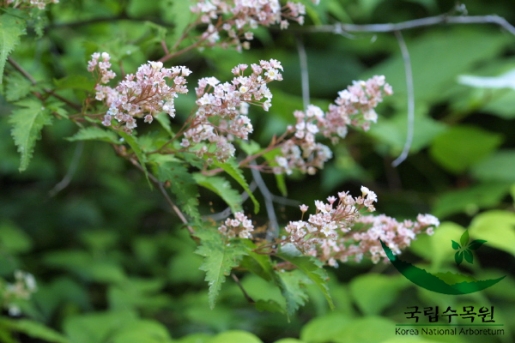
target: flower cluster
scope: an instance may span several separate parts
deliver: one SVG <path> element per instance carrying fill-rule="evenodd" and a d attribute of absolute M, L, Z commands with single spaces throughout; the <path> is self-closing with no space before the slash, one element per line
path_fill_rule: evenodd
<path fill-rule="evenodd" d="M 260 25 L 265 26 L 269 26 L 275 24 L 280 24 L 281 28 L 288 28 L 288 19 L 303 24 L 305 11 L 305 6 L 299 3 L 289 2 L 282 9 L 279 0 L 199 0 L 197 4 L 191 8 L 191 11 L 200 15 L 200 21 L 208 26 L 206 30 L 202 35 L 202 38 L 212 45 L 220 41 L 220 32 L 228 38 L 221 44 L 223 48 L 234 44 L 238 50 L 249 47 L 248 41 L 253 40 L 253 33 L 249 30 L 254 29 Z M 244 39 L 247 41 L 242 43 L 240 39 Z"/>
<path fill-rule="evenodd" d="M 7 308 L 10 315 L 15 316 L 19 315 L 21 313 L 20 309 L 16 303 L 20 300 L 25 300 L 29 299 L 32 293 L 36 292 L 37 288 L 36 282 L 32 274 L 17 270 L 15 273 L 15 281 L 13 284 L 0 282 L 0 294 L 2 295 L 2 299 L 0 299 L 2 306 Z"/>
<path fill-rule="evenodd" d="M 181 145 L 185 148 L 192 149 L 200 158 L 208 153 L 208 148 L 206 144 L 200 144 L 199 149 L 193 148 L 200 143 L 207 143 L 215 146 L 215 155 L 218 160 L 224 161 L 234 155 L 235 149 L 231 142 L 236 138 L 247 140 L 249 133 L 253 132 L 253 127 L 247 115 L 250 104 L 259 106 L 266 110 L 270 109 L 272 95 L 266 83 L 283 78 L 280 72 L 283 69 L 279 61 L 273 59 L 269 61 L 262 61 L 258 64 L 252 64 L 250 68 L 253 72 L 248 76 L 243 75 L 250 66 L 241 64 L 233 68 L 232 72 L 235 76 L 231 82 L 222 83 L 214 77 L 200 79 L 196 89 L 197 99 L 196 103 L 198 108 L 184 135 Z"/>
<path fill-rule="evenodd" d="M 285 229 L 288 235 L 283 240 L 283 244 L 292 244 L 305 255 L 315 256 L 324 262 L 332 266 L 336 266 L 338 261 L 345 262 L 352 258 L 359 262 L 365 255 L 369 255 L 374 263 L 386 257 L 379 240 L 381 240 L 392 249 L 393 253 L 400 253 L 400 249 L 408 247 L 416 235 L 424 231 L 428 234 L 432 234 L 433 227 L 439 226 L 438 220 L 432 215 L 419 215 L 415 223 L 411 221 L 398 222 L 394 219 L 384 215 L 375 216 L 371 215 L 363 215 L 359 212 L 364 208 L 370 212 L 375 210 L 373 203 L 377 202 L 377 195 L 365 187 L 361 187 L 362 194 L 357 197 L 353 197 L 346 192 L 338 193 L 339 198 L 329 197 L 326 203 L 319 201 L 315 201 L 316 213 L 309 216 L 308 220 L 293 221 L 288 224 Z M 303 214 L 309 209 L 306 205 L 301 205 L 301 210 Z"/>
<path fill-rule="evenodd" d="M 309 105 L 306 111 L 295 111 L 296 125 L 288 128 L 294 135 L 281 146 L 281 154 L 276 157 L 277 166 L 273 169 L 276 174 L 284 173 L 291 174 L 293 169 L 297 169 L 303 173 L 314 174 L 317 169 L 322 169 L 326 161 L 332 157 L 332 152 L 327 146 L 316 142 L 315 135 L 319 133 L 330 140 L 334 144 L 347 135 L 349 125 L 368 130 L 371 122 L 377 122 L 377 115 L 374 109 L 383 99 L 383 95 L 392 95 L 392 87 L 385 82 L 385 76 L 375 76 L 368 80 L 355 82 L 345 90 L 340 91 L 335 103 L 329 106 L 329 110 L 326 114 L 317 106 Z"/>
<path fill-rule="evenodd" d="M 218 228 L 219 232 L 230 238 L 240 237 L 238 238 L 252 238 L 252 232 L 254 231 L 254 227 L 251 221 L 241 212 L 234 213 L 234 219 L 226 219 L 225 223 Z"/>
<path fill-rule="evenodd" d="M 114 118 L 119 123 L 126 124 L 123 128 L 126 132 L 130 132 L 137 126 L 136 118 L 144 117 L 144 122 L 151 123 L 155 115 L 162 112 L 168 113 L 171 117 L 175 116 L 174 100 L 178 94 L 184 94 L 188 92 L 186 85 L 186 77 L 191 74 L 190 70 L 182 65 L 170 68 L 164 68 L 161 62 L 149 62 L 139 67 L 136 73 L 127 75 L 115 88 L 105 85 L 116 76 L 111 67 L 109 54 L 105 53 L 94 53 L 87 66 L 90 72 L 97 71 L 99 75 L 99 82 L 96 86 L 96 100 L 103 101 L 109 109 L 106 114 L 102 123 L 106 126 L 110 126 Z M 167 84 L 167 79 L 172 80 L 171 85 Z"/>
<path fill-rule="evenodd" d="M 331 104 L 327 113 L 324 124 L 320 125 L 322 134 L 326 137 L 331 137 L 336 139 L 345 137 L 347 131 L 346 127 L 350 125 L 361 128 L 366 131 L 370 128 L 370 122 L 377 122 L 377 114 L 374 109 L 383 99 L 383 94 L 388 96 L 393 94 L 392 88 L 389 84 L 385 82 L 385 77 L 381 75 L 372 77 L 366 81 L 354 81 L 352 85 L 345 90 L 339 92 L 335 104 Z"/>
<path fill-rule="evenodd" d="M 0 5 L 6 6 L 12 4 L 14 8 L 21 7 L 36 7 L 41 10 L 42 10 L 47 6 L 45 5 L 53 3 L 55 4 L 59 3 L 59 0 L 6 0 L 0 2 Z"/>

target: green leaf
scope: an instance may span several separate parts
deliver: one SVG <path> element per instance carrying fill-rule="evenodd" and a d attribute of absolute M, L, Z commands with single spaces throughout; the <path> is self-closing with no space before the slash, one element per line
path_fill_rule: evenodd
<path fill-rule="evenodd" d="M 146 165 L 146 157 L 140 147 L 136 137 L 132 135 L 122 131 L 119 131 L 118 133 L 130 147 L 132 149 L 138 160 L 140 165 L 142 168 L 147 181 L 149 181 L 147 168 Z"/>
<path fill-rule="evenodd" d="M 471 250 L 476 250 L 480 247 L 485 243 L 488 242 L 485 240 L 474 240 L 466 247 Z"/>
<path fill-rule="evenodd" d="M 260 145 L 256 142 L 251 140 L 247 141 L 241 141 L 240 140 L 239 145 L 244 152 L 248 155 L 253 155 L 259 152 L 261 149 Z"/>
<path fill-rule="evenodd" d="M 345 326 L 353 320 L 347 315 L 337 312 L 333 312 L 322 316 L 314 318 L 302 327 L 300 337 L 303 341 L 315 343 L 324 343 L 333 341 L 337 337 L 341 336 L 341 332 Z"/>
<path fill-rule="evenodd" d="M 268 299 L 269 300 L 258 299 L 255 303 L 255 308 L 259 311 L 264 311 L 272 313 L 279 313 L 284 314 L 285 312 L 284 305 L 282 305 L 275 301 L 276 300 Z"/>
<path fill-rule="evenodd" d="M 158 115 L 154 116 L 154 117 L 165 130 L 169 135 L 169 136 L 173 136 L 173 133 L 170 124 L 169 115 L 168 115 L 165 113 L 159 113 Z"/>
<path fill-rule="evenodd" d="M 257 213 L 259 212 L 260 205 L 250 189 L 248 184 L 244 177 L 243 173 L 233 158 L 223 163 L 218 161 L 214 161 L 214 165 L 222 169 L 234 179 L 248 194 L 254 205 L 254 212 Z"/>
<path fill-rule="evenodd" d="M 462 247 L 466 247 L 469 240 L 469 234 L 468 230 L 465 230 L 461 236 L 460 238 L 460 242 Z"/>
<path fill-rule="evenodd" d="M 508 192 L 510 187 L 510 183 L 498 183 L 490 182 L 471 186 L 466 188 L 445 193 L 439 195 L 431 212 L 435 217 L 442 218 L 457 213 L 475 214 L 479 209 L 486 208 L 490 208 L 499 205 L 504 197 Z"/>
<path fill-rule="evenodd" d="M 467 249 L 463 251 L 463 255 L 465 260 L 470 263 L 473 264 L 473 255 L 471 251 Z"/>
<path fill-rule="evenodd" d="M 258 337 L 251 333 L 245 331 L 233 330 L 229 330 L 217 335 L 213 339 L 208 342 L 211 343 L 263 343 Z"/>
<path fill-rule="evenodd" d="M 141 320 L 127 325 L 118 331 L 114 337 L 109 339 L 109 342 L 118 343 L 171 343 L 172 341 L 166 327 L 157 321 L 149 320 Z"/>
<path fill-rule="evenodd" d="M 455 261 L 458 266 L 462 263 L 463 259 L 463 251 L 458 251 L 457 253 L 456 251 L 455 257 Z"/>
<path fill-rule="evenodd" d="M 126 277 L 122 268 L 117 264 L 107 260 L 95 259 L 87 252 L 79 250 L 63 250 L 59 251 L 53 251 L 45 255 L 43 260 L 46 265 L 56 268 L 60 268 L 77 274 L 85 279 L 105 283 L 112 283 L 121 284 L 126 281 Z"/>
<path fill-rule="evenodd" d="M 407 40 L 413 71 L 415 95 L 417 104 L 434 101 L 442 98 L 442 94 L 455 84 L 458 75 L 465 73 L 474 68 L 482 61 L 489 62 L 510 43 L 506 38 L 492 31 L 486 31 L 478 27 L 448 27 L 439 29 L 437 28 L 417 37 L 413 41 Z M 395 93 L 395 98 L 405 106 L 405 102 L 407 89 L 404 70 L 405 66 L 401 52 L 397 52 L 396 54 L 382 63 L 368 70 L 359 79 L 367 78 L 373 75 L 385 75 L 387 81 L 392 87 Z M 479 41 L 484 43 L 479 50 L 477 45 Z"/>
<path fill-rule="evenodd" d="M 40 136 L 43 126 L 51 124 L 51 117 L 49 112 L 38 99 L 31 98 L 15 103 L 22 108 L 14 110 L 12 115 L 9 120 L 12 127 L 11 133 L 13 137 L 19 153 L 21 154 L 21 158 L 19 170 L 24 171 L 28 165 L 32 156 L 36 141 Z"/>
<path fill-rule="evenodd" d="M 233 214 L 242 210 L 241 205 L 241 197 L 239 193 L 231 187 L 230 183 L 226 179 L 222 177 L 217 176 L 213 176 L 207 177 L 199 173 L 195 173 L 193 177 L 197 183 L 199 185 L 208 189 L 212 191 L 222 198 L 229 206 Z"/>
<path fill-rule="evenodd" d="M 12 102 L 17 101 L 23 98 L 29 94 L 31 89 L 31 82 L 21 75 L 17 73 L 13 73 L 6 76 L 5 80 L 6 85 L 5 90 L 5 97 L 7 101 Z"/>
<path fill-rule="evenodd" d="M 170 181 L 171 185 L 171 190 L 176 196 L 180 207 L 193 221 L 200 221 L 200 215 L 198 207 L 199 205 L 198 197 L 199 197 L 197 185 L 194 178 L 189 172 L 185 165 L 178 162 L 162 162 L 158 160 L 157 163 L 157 178 L 162 182 Z"/>
<path fill-rule="evenodd" d="M 106 342 L 123 327 L 135 324 L 138 321 L 137 316 L 134 312 L 124 311 L 109 311 L 111 312 L 99 313 L 95 313 L 83 315 L 67 316 L 63 325 L 64 331 L 72 343 L 95 343 Z"/>
<path fill-rule="evenodd" d="M 473 166 L 471 172 L 476 179 L 486 181 L 494 181 L 515 183 L 515 152 L 511 150 L 501 150 L 485 158 Z"/>
<path fill-rule="evenodd" d="M 114 132 L 105 130 L 101 128 L 92 126 L 92 127 L 81 128 L 76 134 L 71 137 L 67 138 L 67 140 L 72 141 L 95 140 L 103 141 L 114 144 L 121 144 L 121 143 L 117 136 Z"/>
<path fill-rule="evenodd" d="M 408 120 L 405 109 L 400 109 L 393 118 L 380 118 L 376 124 L 372 125 L 368 133 L 377 139 L 391 146 L 391 154 L 395 155 L 401 152 L 405 144 L 407 132 L 406 129 Z M 439 135 L 447 129 L 444 124 L 435 120 L 428 115 L 429 107 L 417 105 L 417 109 L 415 113 L 414 124 L 414 132 L 413 141 L 410 150 L 412 152 L 416 152 L 426 147 Z"/>
<path fill-rule="evenodd" d="M 0 250 L 4 253 L 11 254 L 15 254 L 22 253 L 30 251 L 32 245 L 32 241 L 29 235 L 12 223 L 8 222 L 0 222 Z"/>
<path fill-rule="evenodd" d="M 270 256 L 266 254 L 259 254 L 253 251 L 256 247 L 252 241 L 248 240 L 243 240 L 242 242 L 244 245 L 248 255 L 244 257 L 241 264 L 242 266 L 265 280 L 270 281 L 274 279 L 274 272 L 273 267 Z"/>
<path fill-rule="evenodd" d="M 343 326 L 338 337 L 333 337 L 333 342 L 336 343 L 377 343 L 386 341 L 386 339 L 395 337 L 395 333 L 393 329 L 395 324 L 393 321 L 381 317 L 373 316 L 361 318 L 352 321 Z"/>
<path fill-rule="evenodd" d="M 5 62 L 12 51 L 20 42 L 20 36 L 25 33 L 25 21 L 17 17 L 6 14 L 0 16 L 0 85 L 3 81 L 3 77 Z"/>
<path fill-rule="evenodd" d="M 461 248 L 460 244 L 453 240 L 452 241 L 452 248 L 455 250 L 457 250 Z"/>
<path fill-rule="evenodd" d="M 59 90 L 70 89 L 81 90 L 89 92 L 93 91 L 95 87 L 95 81 L 91 77 L 87 77 L 83 75 L 72 74 L 63 78 L 54 81 L 55 86 Z"/>
<path fill-rule="evenodd" d="M 292 271 L 280 271 L 276 272 L 278 279 L 281 292 L 286 301 L 286 309 L 288 317 L 290 317 L 296 312 L 299 307 L 304 305 L 308 298 L 305 287 L 306 284 L 310 283 L 310 280 L 303 273 L 298 270 L 294 270 Z"/>
<path fill-rule="evenodd" d="M 350 290 L 356 304 L 364 315 L 378 315 L 389 306 L 397 302 L 399 295 L 403 289 L 410 286 L 410 282 L 401 275 L 389 276 L 378 274 L 366 274 L 353 278 L 350 284 Z"/>
<path fill-rule="evenodd" d="M 503 250 L 515 256 L 515 214 L 509 211 L 493 210 L 478 214 L 472 221 L 468 230 L 470 231 L 470 235 L 475 238 L 484 239 L 488 241 L 488 246 Z"/>
<path fill-rule="evenodd" d="M 172 39 L 172 44 L 176 44 L 179 39 L 194 17 L 190 9 L 193 4 L 191 0 L 185 0 L 179 1 L 167 0 L 162 2 L 161 6 L 164 14 L 167 19 L 173 21 L 175 27 L 173 32 Z"/>
<path fill-rule="evenodd" d="M 15 320 L 4 318 L 0 318 L 0 326 L 5 326 L 14 331 L 22 333 L 36 339 L 40 339 L 46 342 L 65 343 L 71 342 L 65 337 L 61 334 L 48 327 L 40 323 L 27 319 L 21 319 Z"/>
<path fill-rule="evenodd" d="M 435 138 L 430 148 L 430 155 L 441 165 L 449 171 L 457 174 L 461 173 L 493 152 L 502 142 L 502 135 L 491 133 L 477 127 L 467 126 L 457 126 L 449 129 Z"/>
<path fill-rule="evenodd" d="M 216 231 L 212 229 L 205 229 L 196 231 L 196 236 L 200 238 L 200 245 L 195 252 L 204 257 L 204 262 L 200 269 L 206 272 L 205 282 L 207 280 L 209 287 L 209 299 L 210 307 L 214 308 L 222 283 L 224 283 L 226 278 L 234 267 L 238 266 L 241 260 L 246 254 L 246 249 L 237 241 L 225 242 L 220 234 Z"/>
<path fill-rule="evenodd" d="M 329 291 L 328 282 L 329 278 L 324 268 L 322 262 L 317 259 L 312 257 L 302 256 L 295 256 L 284 254 L 279 254 L 278 257 L 293 264 L 312 281 L 323 294 L 331 309 L 333 309 L 334 305 Z"/>

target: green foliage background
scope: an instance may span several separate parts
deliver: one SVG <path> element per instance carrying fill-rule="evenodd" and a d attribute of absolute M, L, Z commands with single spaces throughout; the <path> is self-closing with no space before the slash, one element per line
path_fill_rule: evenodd
<path fill-rule="evenodd" d="M 480 293 L 463 296 L 444 296 L 416 287 L 387 265 L 348 263 L 330 271 L 329 291 L 336 307 L 331 311 L 322 291 L 306 282 L 310 297 L 282 298 L 280 291 L 255 275 L 241 274 L 243 288 L 260 306 L 249 305 L 237 285 L 229 279 L 222 287 L 215 307 L 211 310 L 200 257 L 196 245 L 156 189 L 150 189 L 144 175 L 118 157 L 110 146 L 102 142 L 70 139 L 78 130 L 70 121 L 53 119 L 35 103 L 20 99 L 30 92 L 55 87 L 63 96 L 82 101 L 94 82 L 85 69 L 92 51 L 107 51 L 114 56 L 124 57 L 123 69 L 131 72 L 148 59 L 159 56 L 162 36 L 171 43 L 188 23 L 188 1 L 67 1 L 33 16 L 33 24 L 10 55 L 40 83 L 32 85 L 6 64 L 0 106 L 0 276 L 9 280 L 17 268 L 34 273 L 40 290 L 23 305 L 25 320 L 0 317 L 0 342 L 133 342 L 230 343 L 274 342 L 278 343 L 377 342 L 484 342 L 485 336 L 438 336 L 403 338 L 395 336 L 394 323 L 409 323 L 404 313 L 408 306 L 432 307 L 494 306 L 496 322 L 504 324 L 505 336 L 488 337 L 489 342 L 511 342 L 515 332 L 515 212 L 515 93 L 513 89 L 480 89 L 458 84 L 459 75 L 497 76 L 515 68 L 515 37 L 493 25 L 435 26 L 403 32 L 412 59 L 416 104 L 414 142 L 408 159 L 396 169 L 390 164 L 401 151 L 406 137 L 406 86 L 403 61 L 394 34 L 353 34 L 351 38 L 327 33 L 303 33 L 294 25 L 290 31 L 258 30 L 251 50 L 240 53 L 218 49 L 190 52 L 172 62 L 192 68 L 194 78 L 211 75 L 226 81 L 232 66 L 268 58 L 280 59 L 285 69 L 284 81 L 271 86 L 274 97 L 271 112 L 251 112 L 255 130 L 253 139 L 263 145 L 292 122 L 292 112 L 302 107 L 300 70 L 296 39 L 302 40 L 307 52 L 312 102 L 326 107 L 351 81 L 383 73 L 395 92 L 379 109 L 380 119 L 368 133 L 354 132 L 334 149 L 335 156 L 319 175 L 286 178 L 287 197 L 308 204 L 346 189 L 356 194 L 363 183 L 378 193 L 378 211 L 400 219 L 415 217 L 417 213 L 432 213 L 444 222 L 432 237 L 420 237 L 403 257 L 434 272 L 457 271 L 451 240 L 458 240 L 467 227 L 471 238 L 488 241 L 476 252 L 475 263 L 459 269 L 482 279 L 508 275 L 501 283 Z M 448 1 L 424 0 L 366 1 L 322 0 L 318 7 L 308 5 L 307 24 L 397 22 L 439 14 L 452 10 Z M 29 165 L 30 151 L 18 153 L 14 140 L 23 140 L 25 132 L 11 132 L 11 124 L 27 114 L 37 115 L 35 132 L 44 127 Z M 514 24 L 515 14 L 510 0 L 492 2 L 464 1 L 470 15 L 499 14 Z M 200 213 L 223 210 L 226 205 L 214 193 L 200 189 Z M 178 120 L 184 120 L 194 100 L 193 95 L 177 99 Z M 276 206 L 281 223 L 299 218 L 297 207 Z M 271 300 L 300 308 L 297 314 L 290 317 L 274 312 Z M 273 193 L 282 193 L 273 176 L 264 176 Z M 268 223 L 264 209 L 252 217 L 260 226 Z M 242 205 L 245 212 L 252 213 L 255 205 L 249 200 Z M 62 189 L 57 188 L 63 179 L 71 181 Z M 141 133 L 153 135 L 151 125 Z M 196 83 L 190 78 L 190 91 Z"/>

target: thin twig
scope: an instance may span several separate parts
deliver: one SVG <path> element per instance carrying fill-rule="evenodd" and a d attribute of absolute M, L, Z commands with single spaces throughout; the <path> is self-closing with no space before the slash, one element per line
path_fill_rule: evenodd
<path fill-rule="evenodd" d="M 204 216 L 203 219 L 210 219 L 216 221 L 220 221 L 230 216 L 231 214 L 231 209 L 232 208 L 228 207 L 223 210 L 219 212 Z M 249 194 L 245 191 L 240 195 L 241 197 L 241 203 L 245 202 L 249 197 Z M 257 184 L 253 181 L 249 186 L 250 191 L 252 192 L 257 188 Z"/>
<path fill-rule="evenodd" d="M 11 57 L 9 55 L 8 60 L 9 64 L 14 68 L 33 85 L 37 85 L 37 81 L 33 78 L 31 74 L 29 73 Z M 57 94 L 52 90 L 47 89 L 43 87 L 43 91 L 48 95 L 52 96 L 65 103 L 76 110 L 80 110 L 82 107 L 79 105 L 72 102 Z M 32 92 L 40 99 L 42 95 L 36 92 Z"/>
<path fill-rule="evenodd" d="M 260 191 L 264 198 L 266 211 L 270 222 L 270 226 L 267 231 L 266 238 L 269 242 L 270 241 L 278 237 L 279 230 L 279 226 L 273 203 L 273 194 L 270 192 L 261 176 L 260 172 L 256 168 L 251 168 L 251 172 L 255 182 Z M 255 161 L 253 161 L 249 164 L 256 165 Z"/>
<path fill-rule="evenodd" d="M 254 304 L 255 302 L 253 298 L 248 294 L 241 284 L 240 280 L 238 278 L 235 274 L 231 273 L 231 276 L 238 286 L 242 292 L 247 301 L 251 304 Z"/>
<path fill-rule="evenodd" d="M 10 64 L 21 74 L 28 80 L 30 81 L 32 85 L 34 85 L 38 82 L 32 77 L 33 76 L 29 73 L 20 65 L 10 56 L 8 58 L 9 65 Z"/>
<path fill-rule="evenodd" d="M 173 211 L 179 218 L 183 224 L 185 224 L 191 236 L 194 236 L 195 232 L 193 228 L 189 223 L 186 217 L 182 212 L 175 204 L 170 197 L 163 184 L 163 183 L 158 180 L 153 174 L 147 173 L 148 177 L 156 186 L 160 191 L 165 198 L 170 207 Z M 129 161 L 138 169 L 143 172 L 145 171 L 142 166 L 135 160 L 131 158 Z M 118 151 L 115 146 L 115 150 Z"/>
<path fill-rule="evenodd" d="M 306 111 L 310 103 L 309 77 L 308 65 L 306 52 L 305 47 L 302 40 L 299 36 L 296 36 L 296 43 L 298 52 L 301 75 L 302 95 L 304 107 Z"/>
<path fill-rule="evenodd" d="M 52 197 L 67 187 L 70 183 L 77 169 L 83 150 L 84 145 L 84 141 L 79 141 L 75 149 L 73 157 L 67 172 L 63 179 L 52 188 L 49 192 L 50 197 Z"/>
<path fill-rule="evenodd" d="M 316 33 L 331 32 L 335 34 L 342 34 L 350 32 L 379 33 L 391 32 L 407 30 L 423 27 L 432 26 L 443 24 L 494 24 L 502 27 L 514 36 L 515 34 L 515 26 L 512 25 L 502 17 L 495 15 L 473 16 L 450 16 L 446 14 L 444 15 L 434 16 L 397 23 L 373 24 L 363 24 L 365 25 L 338 23 L 333 25 L 322 25 L 314 27 L 296 29 L 296 31 L 311 33 Z"/>
<path fill-rule="evenodd" d="M 415 102 L 412 69 L 410 55 L 405 42 L 402 35 L 401 31 L 395 31 L 395 35 L 399 44 L 401 51 L 403 59 L 405 70 L 406 83 L 407 91 L 407 110 L 408 114 L 407 127 L 407 135 L 404 147 L 399 157 L 392 162 L 392 166 L 396 167 L 402 163 L 407 157 L 409 153 L 412 144 L 414 133 Z"/>

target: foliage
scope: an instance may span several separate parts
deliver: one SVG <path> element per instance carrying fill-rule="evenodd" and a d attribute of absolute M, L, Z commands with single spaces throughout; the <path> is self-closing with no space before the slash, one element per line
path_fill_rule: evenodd
<path fill-rule="evenodd" d="M 403 31 L 411 61 L 415 93 L 414 134 L 408 157 L 398 168 L 390 163 L 401 153 L 408 135 L 406 57 L 401 54 L 393 34 L 364 32 L 337 35 L 324 32 L 322 25 L 403 21 L 447 13 L 460 14 L 442 1 L 389 1 L 299 0 L 282 8 L 283 17 L 274 12 L 275 0 L 265 1 L 268 7 L 229 10 L 207 1 L 71 1 L 0 1 L 0 269 L 0 342 L 241 342 L 245 343 L 412 342 L 411 338 L 395 336 L 395 324 L 410 322 L 404 314 L 408 306 L 433 307 L 495 306 L 496 322 L 504 324 L 505 334 L 491 338 L 496 342 L 511 342 L 515 331 L 513 323 L 515 236 L 514 226 L 515 182 L 513 62 L 513 37 L 508 32 L 483 25 L 432 26 Z M 387 260 L 376 235 L 379 229 L 390 253 L 408 249 L 403 258 L 444 279 L 444 283 L 505 278 L 492 288 L 466 295 L 446 296 L 419 288 L 380 260 Z M 511 16 L 511 1 L 466 4 L 469 15 L 499 14 Z M 424 336 L 412 339 L 418 342 L 444 341 L 448 337 Z M 458 336 L 452 342 L 477 342 L 478 337 Z M 430 236 L 437 218 L 417 213 L 431 213 L 444 221 Z M 301 96 L 309 83 L 311 99 Z M 396 218 L 370 214 L 375 209 Z M 302 65 L 303 52 L 310 67 Z"/>

